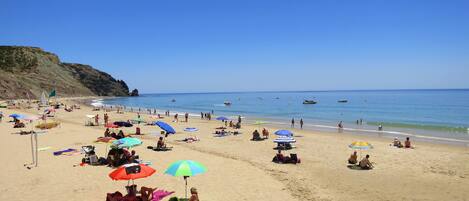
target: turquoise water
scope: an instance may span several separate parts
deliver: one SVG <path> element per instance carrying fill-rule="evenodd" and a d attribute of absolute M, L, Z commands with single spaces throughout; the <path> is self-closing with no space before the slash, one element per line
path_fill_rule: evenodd
<path fill-rule="evenodd" d="M 139 97 L 128 97 L 103 100 L 105 104 L 122 105 L 133 107 L 152 108 L 198 114 L 214 110 L 215 114 L 229 116 L 239 115 L 246 116 L 247 120 L 263 119 L 281 126 L 288 126 L 290 119 L 295 118 L 298 123 L 299 118 L 303 118 L 305 122 L 305 127 L 314 129 L 327 130 L 334 129 L 338 121 L 344 121 L 345 129 L 354 132 L 374 132 L 379 124 L 384 125 L 384 133 L 403 135 L 426 136 L 447 139 L 457 139 L 469 142 L 468 128 L 469 124 L 469 90 L 388 90 L 374 91 L 319 91 L 297 92 L 269 92 L 203 93 L 155 94 L 145 94 Z M 305 105 L 301 103 L 306 99 L 313 99 L 319 102 L 314 105 Z M 355 124 L 357 119 L 363 119 L 364 123 L 360 125 Z M 230 101 L 232 106 L 225 106 L 223 101 Z M 348 103 L 338 103 L 342 99 L 347 99 Z"/>

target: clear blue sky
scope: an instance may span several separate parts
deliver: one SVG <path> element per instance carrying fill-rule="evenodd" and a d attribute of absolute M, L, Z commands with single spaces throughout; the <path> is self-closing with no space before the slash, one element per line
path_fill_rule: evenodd
<path fill-rule="evenodd" d="M 87 0 L 74 1 L 20 0 L 2 0 L 0 7 L 0 45 L 37 46 L 58 54 L 62 61 L 89 64 L 127 82 L 131 88 L 138 88 L 143 92 L 192 92 L 225 91 L 293 90 L 376 89 L 428 88 L 469 88 L 469 1 L 459 0 L 398 0 L 342 1 L 324 0 L 320 1 L 270 0 L 212 0 L 121 1 Z"/>

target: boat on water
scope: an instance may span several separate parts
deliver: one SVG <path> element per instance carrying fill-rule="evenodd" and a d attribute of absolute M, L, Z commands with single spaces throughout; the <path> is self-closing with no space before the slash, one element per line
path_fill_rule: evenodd
<path fill-rule="evenodd" d="M 174 99 L 172 99 L 171 102 L 176 102 L 176 100 Z"/>
<path fill-rule="evenodd" d="M 233 104 L 231 102 L 227 101 L 225 101 L 224 104 L 226 106 L 231 106 Z"/>
<path fill-rule="evenodd" d="M 305 100 L 304 99 L 303 104 L 317 104 L 317 101 L 311 100 Z"/>
<path fill-rule="evenodd" d="M 345 99 L 340 99 L 342 100 L 338 100 L 338 103 L 347 103 L 349 101 Z"/>

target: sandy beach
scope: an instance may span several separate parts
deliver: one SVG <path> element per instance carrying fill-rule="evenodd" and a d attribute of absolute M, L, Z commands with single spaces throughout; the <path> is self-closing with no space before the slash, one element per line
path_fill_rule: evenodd
<path fill-rule="evenodd" d="M 284 153 L 297 153 L 301 160 L 301 164 L 277 164 L 270 161 L 276 152 L 273 141 L 275 128 L 263 124 L 271 133 L 271 139 L 257 142 L 250 141 L 252 132 L 261 126 L 242 124 L 241 135 L 222 137 L 213 137 L 215 129 L 223 124 L 219 121 L 210 121 L 192 117 L 186 122 L 182 121 L 174 123 L 172 117 L 165 117 L 164 121 L 173 126 L 178 133 L 169 137 L 168 142 L 174 150 L 165 152 L 155 152 L 145 147 L 156 144 L 156 137 L 148 133 L 161 131 L 158 127 L 141 125 L 143 145 L 133 148 L 143 161 L 150 161 L 157 172 L 152 176 L 134 181 L 139 186 L 155 187 L 175 192 L 174 196 L 184 197 L 184 179 L 165 175 L 164 171 L 172 162 L 183 159 L 195 160 L 205 165 L 209 169 L 206 173 L 189 178 L 189 187 L 197 187 L 200 199 L 206 201 L 243 200 L 272 200 L 276 201 L 295 200 L 301 201 L 308 200 L 469 200 L 469 147 L 418 142 L 414 143 L 415 149 L 401 149 L 390 146 L 391 140 L 387 138 L 341 133 L 333 133 L 291 129 L 295 134 L 297 148 Z M 0 150 L 4 158 L 0 170 L 0 200 L 105 200 L 106 193 L 118 191 L 124 192 L 125 181 L 113 181 L 107 176 L 113 169 L 106 166 L 79 166 L 83 155 L 67 156 L 54 156 L 51 152 L 69 148 L 79 149 L 84 145 L 95 145 L 98 156 L 103 157 L 106 153 L 106 145 L 93 143 L 105 130 L 103 126 L 85 126 L 86 114 L 99 114 L 102 122 L 103 111 L 93 111 L 90 107 L 81 104 L 81 108 L 68 113 L 62 109 L 58 110 L 55 118 L 61 125 L 38 135 L 39 147 L 52 147 L 39 153 L 38 168 L 26 169 L 23 165 L 31 162 L 30 136 L 16 134 L 21 129 L 14 129 L 8 115 L 18 113 L 29 115 L 38 113 L 37 109 L 1 109 L 5 116 L 0 124 L 1 135 Z M 347 167 L 347 158 L 352 152 L 348 145 L 355 141 L 367 141 L 374 145 L 374 149 L 362 151 L 362 154 L 371 154 L 371 161 L 376 162 L 374 170 L 352 170 Z M 113 111 L 108 113 L 111 121 L 135 119 L 136 113 L 118 114 Z M 190 135 L 195 135 L 202 140 L 194 143 L 179 142 Z M 187 133 L 182 130 L 187 127 L 196 127 L 200 131 L 193 133 Z M 122 129 L 127 133 L 136 131 L 134 127 Z M 73 99 L 61 100 L 68 105 L 73 104 Z M 142 114 L 143 119 L 150 120 L 147 114 Z M 27 123 L 25 130 L 32 127 Z"/>

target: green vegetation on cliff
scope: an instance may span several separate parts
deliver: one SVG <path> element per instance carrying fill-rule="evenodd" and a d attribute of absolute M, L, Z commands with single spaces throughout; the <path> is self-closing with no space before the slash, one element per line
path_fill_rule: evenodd
<path fill-rule="evenodd" d="M 57 90 L 59 96 L 91 96 L 95 95 L 104 96 L 129 96 L 129 89 L 126 83 L 122 80 L 117 80 L 107 73 L 97 70 L 90 66 L 81 64 L 61 63 L 57 55 L 42 50 L 36 47 L 12 46 L 0 46 L 0 99 L 4 99 L 31 98 L 38 98 L 43 91 L 47 92 L 53 89 Z"/>

